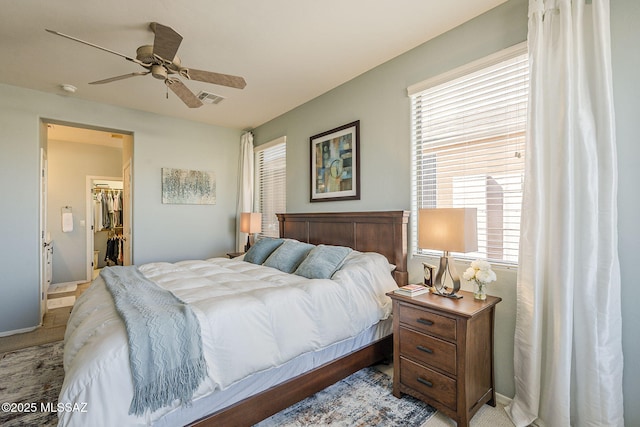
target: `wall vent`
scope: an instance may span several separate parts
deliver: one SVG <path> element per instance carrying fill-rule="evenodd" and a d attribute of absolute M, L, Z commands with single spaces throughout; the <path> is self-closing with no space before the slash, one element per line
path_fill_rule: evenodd
<path fill-rule="evenodd" d="M 197 96 L 204 104 L 219 104 L 222 100 L 226 99 L 224 97 L 208 92 L 204 91 L 200 91 Z"/>

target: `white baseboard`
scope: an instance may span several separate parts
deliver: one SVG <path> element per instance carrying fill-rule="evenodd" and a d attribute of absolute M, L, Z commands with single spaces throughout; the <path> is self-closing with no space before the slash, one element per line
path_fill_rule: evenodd
<path fill-rule="evenodd" d="M 12 335 L 30 332 L 38 328 L 41 325 L 36 326 L 22 329 L 9 331 L 1 332 L 0 333 L 0 337 L 4 337 Z"/>
<path fill-rule="evenodd" d="M 507 406 L 511 403 L 512 399 L 506 396 L 499 393 L 496 393 L 496 402 L 503 406 Z"/>

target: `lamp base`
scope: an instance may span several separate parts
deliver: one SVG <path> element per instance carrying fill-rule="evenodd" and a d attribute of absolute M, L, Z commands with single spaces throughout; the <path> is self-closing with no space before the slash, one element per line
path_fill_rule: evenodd
<path fill-rule="evenodd" d="M 460 299 L 464 297 L 461 295 L 455 294 L 441 293 L 438 291 L 436 291 L 431 294 L 435 295 L 445 297 L 453 299 Z"/>
<path fill-rule="evenodd" d="M 452 257 L 446 251 L 444 255 L 440 259 L 440 263 L 438 271 L 433 284 L 435 290 L 434 294 L 440 296 L 457 299 L 463 298 L 455 293 L 460 290 L 460 279 L 455 267 L 454 262 Z M 450 281 L 451 289 L 445 284 Z"/>
<path fill-rule="evenodd" d="M 250 240 L 250 235 L 248 235 L 247 238 L 247 242 L 244 248 L 244 251 L 247 252 L 250 248 L 251 247 Z"/>

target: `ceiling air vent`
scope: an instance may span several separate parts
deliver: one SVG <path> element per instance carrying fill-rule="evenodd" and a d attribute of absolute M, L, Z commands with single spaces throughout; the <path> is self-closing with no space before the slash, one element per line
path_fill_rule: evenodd
<path fill-rule="evenodd" d="M 200 91 L 197 96 L 197 98 L 203 102 L 205 104 L 219 104 L 221 101 L 225 99 L 224 97 L 208 92 L 204 91 Z"/>

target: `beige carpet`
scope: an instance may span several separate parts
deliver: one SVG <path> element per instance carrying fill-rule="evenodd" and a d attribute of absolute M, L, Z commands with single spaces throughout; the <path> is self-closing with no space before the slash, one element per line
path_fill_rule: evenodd
<path fill-rule="evenodd" d="M 498 403 L 495 408 L 487 405 L 484 405 L 475 415 L 470 422 L 470 427 L 514 427 L 514 424 L 510 420 L 505 411 L 504 406 Z M 434 416 L 420 427 L 456 427 L 456 422 L 439 412 L 437 412 Z"/>

